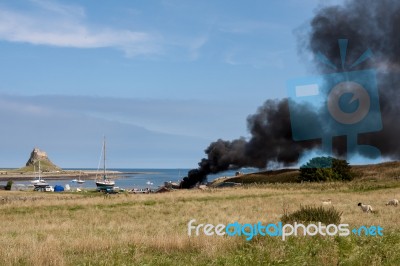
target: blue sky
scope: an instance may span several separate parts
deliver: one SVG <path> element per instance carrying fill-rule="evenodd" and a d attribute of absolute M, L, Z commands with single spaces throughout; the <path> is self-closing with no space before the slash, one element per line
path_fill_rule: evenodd
<path fill-rule="evenodd" d="M 220 138 L 229 140 L 247 135 L 246 117 L 255 111 L 266 99 L 286 97 L 286 80 L 307 74 L 309 65 L 298 54 L 296 32 L 307 31 L 307 25 L 317 7 L 335 3 L 338 1 L 186 1 L 182 0 L 160 1 L 74 1 L 23 0 L 17 1 L 0 1 L 0 118 L 2 122 L 0 133 L 0 167 L 20 167 L 27 161 L 30 151 L 36 146 L 47 151 L 50 158 L 61 167 L 97 167 L 103 134 L 108 138 L 109 167 L 126 167 L 189 168 L 196 167 L 210 141 Z"/>

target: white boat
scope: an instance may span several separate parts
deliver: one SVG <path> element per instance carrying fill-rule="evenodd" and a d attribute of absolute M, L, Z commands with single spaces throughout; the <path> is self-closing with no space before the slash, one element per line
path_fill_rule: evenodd
<path fill-rule="evenodd" d="M 81 179 L 81 173 L 83 172 L 80 172 L 80 174 L 78 178 L 79 179 L 75 181 L 79 184 L 81 184 L 86 183 L 84 182 L 86 181 Z"/>
<path fill-rule="evenodd" d="M 106 144 L 105 139 L 104 137 L 103 144 L 102 152 L 103 154 L 103 172 L 102 177 L 98 178 L 97 179 L 97 175 L 96 178 L 95 182 L 98 189 L 101 190 L 113 189 L 114 185 L 115 185 L 115 181 L 109 178 L 106 173 Z"/>
<path fill-rule="evenodd" d="M 37 186 L 48 186 L 48 183 L 46 181 L 42 180 L 36 183 L 34 183 L 35 188 Z"/>
<path fill-rule="evenodd" d="M 40 181 L 38 176 L 36 179 L 29 181 L 33 184 L 38 183 Z M 36 169 L 34 164 L 34 173 L 36 176 Z"/>
<path fill-rule="evenodd" d="M 38 178 L 36 179 L 31 181 L 31 183 L 35 186 L 47 186 L 48 184 L 44 179 L 43 180 L 40 174 L 41 171 L 40 166 L 40 160 L 39 163 Z M 35 172 L 35 167 L 34 170 Z"/>
<path fill-rule="evenodd" d="M 81 184 L 85 183 L 85 180 L 82 180 L 81 177 L 81 171 L 77 180 L 76 178 L 72 180 L 71 181 L 71 182 Z"/>

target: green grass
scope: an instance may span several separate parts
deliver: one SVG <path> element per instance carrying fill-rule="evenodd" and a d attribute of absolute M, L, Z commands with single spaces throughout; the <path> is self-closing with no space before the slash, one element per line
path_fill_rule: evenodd
<path fill-rule="evenodd" d="M 41 160 L 40 163 L 41 170 L 42 172 L 61 171 L 61 168 L 55 165 L 50 161 L 45 160 Z M 11 172 L 17 172 L 26 173 L 31 172 L 38 171 L 38 163 L 36 163 L 35 166 L 33 165 L 24 166 L 24 167 L 10 171 Z"/>
<path fill-rule="evenodd" d="M 297 182 L 298 180 L 299 171 L 296 169 L 282 169 L 284 170 L 272 171 L 259 172 L 257 173 L 249 174 L 233 177 L 226 180 L 225 181 L 240 183 L 244 184 L 261 183 L 288 183 Z"/>
<path fill-rule="evenodd" d="M 301 223 L 320 222 L 326 225 L 333 224 L 339 224 L 340 222 L 342 213 L 338 211 L 333 207 L 327 208 L 322 207 L 324 206 L 315 207 L 317 206 L 301 206 L 300 209 L 292 213 L 285 213 L 280 220 L 284 223 L 292 223 L 296 222 Z"/>
<path fill-rule="evenodd" d="M 71 258 L 70 265 L 186 265 L 241 265 L 245 266 L 250 265 L 358 265 L 398 265 L 400 258 L 398 243 L 400 243 L 400 232 L 390 232 L 386 238 L 361 237 L 353 236 L 347 238 L 343 237 L 305 237 L 289 238 L 286 242 L 274 237 L 257 238 L 250 242 L 238 241 L 222 253 L 216 258 L 210 257 L 203 253 L 201 248 L 193 246 L 187 247 L 183 250 L 175 250 L 167 252 L 159 249 L 145 247 L 134 243 L 118 247 L 112 250 L 100 249 L 95 254 L 88 254 L 84 251 L 75 253 L 66 250 L 64 255 Z M 394 244 L 398 244 L 393 248 L 389 247 Z"/>
<path fill-rule="evenodd" d="M 289 183 L 294 183 L 299 182 L 299 170 L 295 169 L 280 169 L 282 170 L 270 171 L 266 171 L 254 173 L 231 177 L 223 179 L 217 180 L 214 185 L 223 182 L 233 182 L 245 184 L 252 184 L 259 183 L 257 184 Z M 353 166 L 352 165 L 351 170 L 355 176 L 355 180 L 370 181 L 376 181 L 384 179 L 389 180 L 394 180 L 400 183 L 400 179 L 394 179 L 400 177 L 400 162 L 388 162 L 386 163 L 377 164 L 373 165 Z"/>
<path fill-rule="evenodd" d="M 389 198 L 400 197 L 400 182 L 392 179 L 388 176 L 394 170 L 381 166 L 363 168 L 364 176 L 350 182 L 306 183 L 268 183 L 246 184 L 233 188 L 198 190 L 181 190 L 168 193 L 139 195 L 135 194 L 123 194 L 106 197 L 101 193 L 51 193 L 8 191 L 0 191 L 0 197 L 5 199 L 0 206 L 2 229 L 0 236 L 0 265 L 400 265 L 400 226 L 398 222 L 400 208 L 384 205 Z M 280 237 L 258 236 L 249 241 L 243 237 L 187 236 L 187 222 L 194 218 L 198 223 L 224 224 L 237 221 L 241 223 L 278 223 L 285 213 L 294 221 L 319 221 L 330 223 L 329 217 L 340 216 L 340 223 L 346 223 L 352 228 L 362 226 L 381 225 L 384 229 L 384 235 L 379 237 L 351 235 L 347 237 L 331 236 L 289 236 L 284 242 Z M 377 212 L 369 214 L 363 213 L 357 205 L 358 201 L 371 204 Z M 331 199 L 335 212 L 328 207 L 320 207 L 325 199 Z M 279 175 L 292 174 L 288 171 L 275 174 Z M 268 173 L 271 178 L 274 173 Z"/>

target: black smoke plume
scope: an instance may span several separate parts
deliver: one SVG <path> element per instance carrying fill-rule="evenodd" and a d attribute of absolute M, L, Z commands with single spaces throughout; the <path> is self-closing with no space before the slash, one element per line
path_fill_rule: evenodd
<path fill-rule="evenodd" d="M 400 154 L 399 150 L 400 144 L 400 123 L 396 122 L 400 114 L 399 104 L 400 96 L 399 90 L 400 80 L 400 2 L 395 0 L 386 0 L 378 1 L 369 0 L 365 1 L 348 1 L 342 6 L 329 7 L 321 9 L 311 21 L 311 31 L 306 48 L 315 53 L 320 52 L 332 60 L 336 60 L 336 65 L 340 65 L 339 48 L 337 44 L 338 39 L 349 39 L 347 62 L 352 64 L 365 50 L 370 49 L 374 55 L 372 59 L 360 65 L 359 69 L 373 68 L 377 70 L 377 75 L 383 130 L 375 133 L 361 134 L 359 138 L 359 144 L 368 144 L 379 148 L 383 156 L 398 159 Z M 318 68 L 323 70 L 323 74 L 330 71 L 316 61 Z"/>
<path fill-rule="evenodd" d="M 292 139 L 288 103 L 286 99 L 281 101 L 275 100 L 267 100 L 264 105 L 258 108 L 256 114 L 251 115 L 247 118 L 248 128 L 252 137 L 248 140 L 241 138 L 231 141 L 219 140 L 212 142 L 205 151 L 207 158 L 202 159 L 199 164 L 199 168 L 191 170 L 181 183 L 181 188 L 190 188 L 197 184 L 205 181 L 208 174 L 212 174 L 231 169 L 237 169 L 243 167 L 248 167 L 265 168 L 269 162 L 278 162 L 284 165 L 294 164 L 305 149 L 311 149 L 319 143 L 315 141 L 301 142 L 294 142 Z"/>
<path fill-rule="evenodd" d="M 348 50 L 346 64 L 351 64 L 369 48 L 374 54 L 372 60 L 368 60 L 358 66 L 358 69 L 374 68 L 377 72 L 377 76 L 383 127 L 382 131 L 373 133 L 361 134 L 358 139 L 358 144 L 370 144 L 381 150 L 382 156 L 399 159 L 400 136 L 399 109 L 400 94 L 398 90 L 400 85 L 400 2 L 396 0 L 366 1 L 348 1 L 340 6 L 325 7 L 318 10 L 310 23 L 310 27 L 307 34 L 299 34 L 298 43 L 301 53 L 310 52 L 314 54 L 321 53 L 331 60 L 337 66 L 341 65 L 338 39 L 348 39 Z M 251 167 L 264 168 L 271 162 L 278 162 L 284 165 L 289 165 L 297 162 L 302 153 L 319 145 L 319 141 L 296 142 L 292 140 L 290 120 L 287 98 L 282 100 L 267 100 L 254 115 L 250 115 L 247 120 L 251 136 L 249 140 L 242 138 L 231 141 L 218 140 L 210 144 L 205 151 L 207 156 L 199 164 L 199 168 L 189 171 L 188 175 L 181 183 L 182 188 L 188 188 L 206 180 L 208 174 L 243 167 Z M 314 65 L 319 74 L 336 72 L 315 60 Z M 336 141 L 333 149 L 339 154 L 343 153 L 345 141 Z"/>

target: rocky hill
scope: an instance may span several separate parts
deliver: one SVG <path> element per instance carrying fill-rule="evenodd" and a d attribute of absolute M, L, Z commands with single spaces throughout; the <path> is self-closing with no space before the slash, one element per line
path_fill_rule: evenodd
<path fill-rule="evenodd" d="M 42 172 L 50 172 L 59 171 L 62 169 L 61 168 L 52 163 L 48 156 L 46 152 L 41 150 L 38 148 L 34 148 L 30 155 L 25 167 L 21 168 L 21 170 L 26 171 L 34 171 L 35 168 L 37 172 L 38 171 L 39 163 L 40 160 L 40 167 Z"/>

